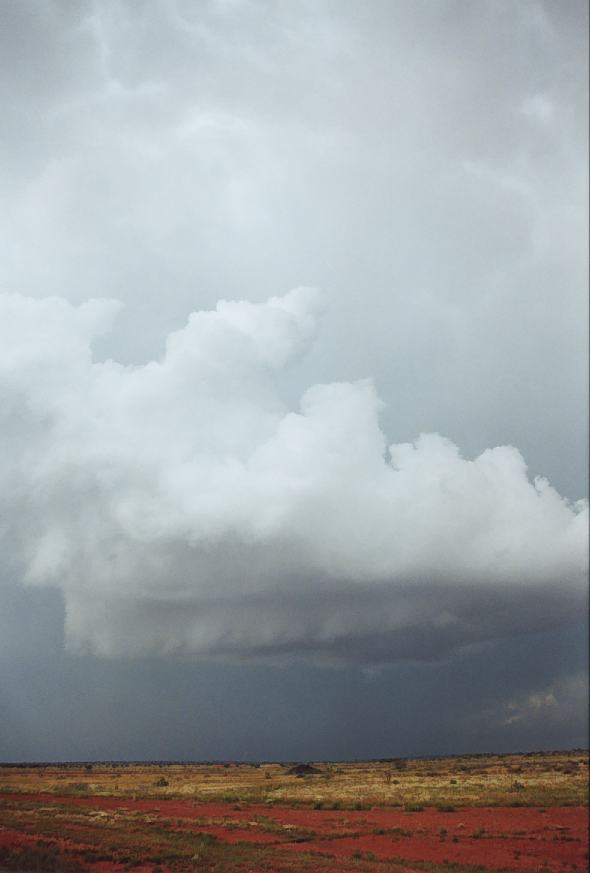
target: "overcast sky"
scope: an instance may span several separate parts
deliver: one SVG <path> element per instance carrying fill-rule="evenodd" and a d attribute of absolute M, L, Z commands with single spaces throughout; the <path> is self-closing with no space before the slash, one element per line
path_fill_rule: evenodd
<path fill-rule="evenodd" d="M 338 758 L 578 746 L 587 745 L 588 397 L 588 8 L 586 2 L 431 0 L 230 0 L 24 1 L 0 6 L 0 700 L 0 759 L 185 758 Z"/>

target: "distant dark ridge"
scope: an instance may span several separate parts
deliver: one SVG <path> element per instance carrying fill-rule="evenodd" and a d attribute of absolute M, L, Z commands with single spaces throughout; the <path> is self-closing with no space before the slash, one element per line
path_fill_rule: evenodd
<path fill-rule="evenodd" d="M 490 751 L 484 752 L 462 753 L 458 753 L 439 755 L 422 755 L 389 757 L 358 759 L 349 763 L 359 763 L 364 760 L 368 763 L 393 763 L 397 761 L 404 760 L 409 761 L 413 760 L 418 761 L 422 760 L 427 761 L 457 759 L 466 759 L 490 757 L 496 758 L 523 757 L 532 757 L 540 755 L 549 756 L 554 756 L 566 754 L 590 754 L 589 748 L 572 748 L 570 749 L 544 750 L 524 751 L 496 752 Z"/>
<path fill-rule="evenodd" d="M 306 762 L 294 760 L 254 760 L 202 759 L 170 759 L 106 760 L 40 761 L 0 762 L 0 767 L 11 768 L 39 768 L 44 767 L 77 768 L 84 766 L 107 766 L 116 767 L 139 766 L 220 766 L 229 765 L 239 767 L 269 765 L 293 767 Z M 439 755 L 418 755 L 387 757 L 347 759 L 318 759 L 317 763 L 335 764 L 346 763 L 351 764 L 374 763 L 394 763 L 398 761 L 428 761 L 458 759 L 475 759 L 487 757 L 504 758 L 517 757 L 531 757 L 539 755 L 552 756 L 567 754 L 590 754 L 589 748 L 571 748 L 567 749 L 524 751 L 459 753 Z"/>

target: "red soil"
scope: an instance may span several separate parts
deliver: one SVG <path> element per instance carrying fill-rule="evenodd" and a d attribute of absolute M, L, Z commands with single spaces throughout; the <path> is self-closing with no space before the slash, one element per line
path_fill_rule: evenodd
<path fill-rule="evenodd" d="M 12 830 L 6 830 L 2 829 L 0 832 L 0 848 L 11 847 L 9 848 L 35 843 L 37 839 L 36 837 Z"/>
<path fill-rule="evenodd" d="M 90 848 L 65 839 L 51 840 L 41 834 L 25 834 L 16 830 L 3 829 L 0 821 L 0 848 L 18 849 L 25 846 L 34 846 L 39 842 L 50 842 L 58 847 L 61 858 L 65 854 L 82 862 L 84 867 L 97 873 L 124 873 L 126 865 L 111 861 L 89 861 L 81 857 L 81 851 L 86 848 Z M 150 862 L 143 865 L 134 867 L 134 873 L 152 873 L 154 864 Z M 169 873 L 168 868 L 164 865 L 162 869 L 163 873 Z"/>
<path fill-rule="evenodd" d="M 319 810 L 260 805 L 204 804 L 188 800 L 139 800 L 104 797 L 61 797 L 49 794 L 10 794 L 11 800 L 37 801 L 106 810 L 126 809 L 177 820 L 170 827 L 209 833 L 226 842 L 242 841 L 269 844 L 296 852 L 317 851 L 338 859 L 350 858 L 355 853 L 373 853 L 377 859 L 400 858 L 410 861 L 451 862 L 462 864 L 481 864 L 490 869 L 567 871 L 576 869 L 582 871 L 588 869 L 588 810 L 584 807 L 554 807 L 541 811 L 535 808 L 504 807 L 494 808 L 459 808 L 450 814 L 429 808 L 421 812 L 407 813 L 395 808 L 376 808 L 369 810 Z M 311 832 L 313 838 L 300 842 L 294 842 L 285 825 Z M 92 865 L 98 873 L 114 873 L 120 869 L 119 865 L 100 862 Z M 276 830 L 268 831 L 257 817 L 263 816 L 277 825 Z M 0 846 L 10 832 L 0 832 Z M 387 833 L 374 833 L 383 828 Z M 23 841 L 31 838 L 19 835 Z"/>

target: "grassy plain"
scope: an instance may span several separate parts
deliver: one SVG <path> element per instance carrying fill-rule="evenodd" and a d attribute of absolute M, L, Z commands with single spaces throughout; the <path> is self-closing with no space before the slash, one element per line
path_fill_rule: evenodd
<path fill-rule="evenodd" d="M 396 759 L 362 762 L 316 763 L 321 773 L 305 776 L 291 774 L 292 765 L 283 763 L 113 763 L 0 766 L 0 792 L 39 792 L 63 795 L 190 799 L 206 802 L 240 802 L 297 805 L 323 805 L 328 808 L 336 804 L 350 808 L 361 806 L 447 805 L 464 806 L 542 806 L 583 805 L 588 803 L 588 754 L 582 751 L 507 755 L 478 755 L 421 759 Z"/>

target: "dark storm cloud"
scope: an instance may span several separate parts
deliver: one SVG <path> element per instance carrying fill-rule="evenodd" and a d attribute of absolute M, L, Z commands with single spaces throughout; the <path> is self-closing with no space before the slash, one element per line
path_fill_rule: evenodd
<path fill-rule="evenodd" d="M 326 759 L 583 747 L 587 744 L 588 718 L 585 684 L 587 633 L 584 624 L 567 630 L 517 638 L 470 651 L 448 663 L 429 665 L 407 663 L 374 671 L 320 669 L 307 667 L 236 666 L 162 659 L 111 661 L 66 656 L 57 646 L 49 647 L 40 658 L 31 654 L 5 658 L 0 663 L 0 690 L 4 704 L 0 728 L 0 759 L 21 760 L 114 759 Z M 549 702 L 537 709 L 528 699 L 535 696 Z M 515 713 L 523 717 L 508 721 Z"/>

